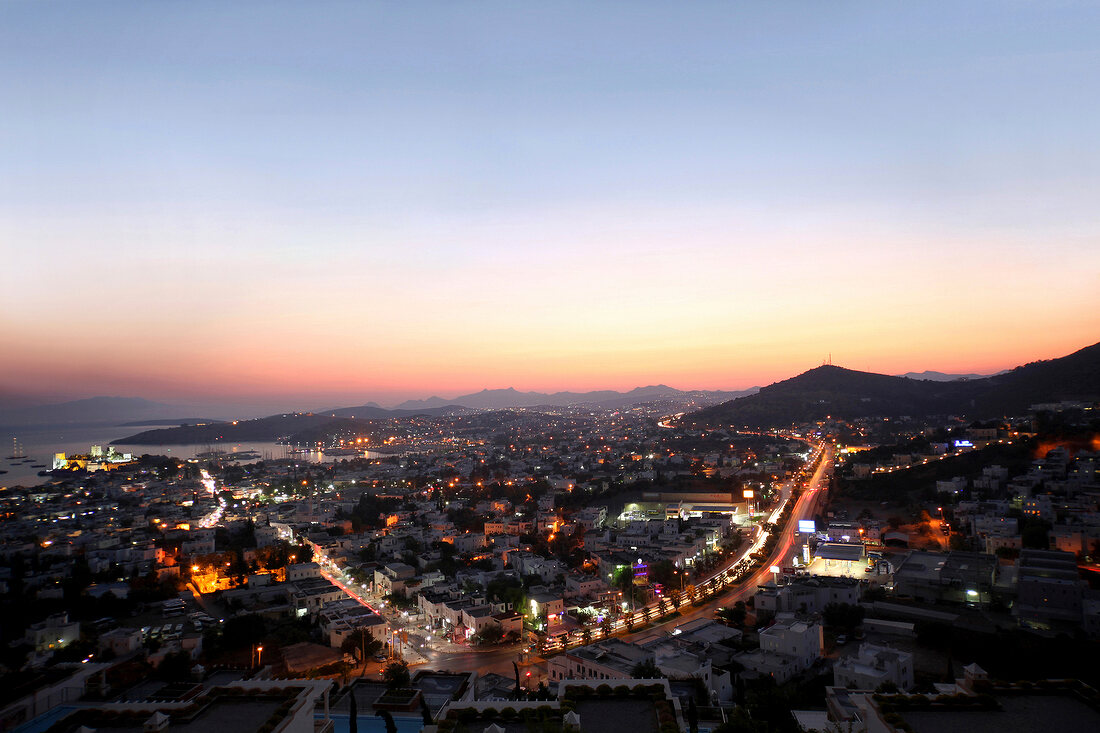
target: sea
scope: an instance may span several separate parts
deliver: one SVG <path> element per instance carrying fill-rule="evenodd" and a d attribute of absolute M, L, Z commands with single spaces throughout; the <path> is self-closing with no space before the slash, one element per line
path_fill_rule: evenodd
<path fill-rule="evenodd" d="M 18 486 L 30 487 L 53 479 L 49 476 L 38 476 L 39 472 L 50 468 L 55 454 L 77 455 L 87 454 L 93 445 L 101 446 L 105 451 L 113 441 L 148 430 L 165 428 L 164 424 L 114 426 L 113 425 L 84 425 L 40 427 L 0 427 L 0 472 L 0 489 Z M 292 453 L 294 446 L 271 442 L 255 441 L 235 443 L 225 442 L 165 445 L 136 445 L 118 444 L 113 447 L 120 453 L 163 455 L 184 459 L 195 458 L 198 454 L 214 450 L 230 452 L 256 451 L 262 458 L 241 461 L 247 463 L 256 460 L 296 457 L 304 462 L 323 463 L 346 459 L 352 456 L 332 456 L 316 451 Z M 13 438 L 26 458 L 13 460 Z M 362 457 L 372 458 L 386 455 L 374 451 L 363 450 Z"/>

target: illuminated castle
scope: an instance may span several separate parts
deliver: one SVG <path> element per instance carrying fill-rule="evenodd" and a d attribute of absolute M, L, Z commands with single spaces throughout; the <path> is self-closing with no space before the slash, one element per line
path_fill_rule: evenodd
<path fill-rule="evenodd" d="M 133 462 L 133 456 L 129 453 L 118 453 L 113 446 L 109 446 L 105 454 L 101 446 L 92 445 L 88 454 L 69 457 L 64 453 L 56 453 L 53 462 L 53 470 L 63 470 L 82 469 L 91 472 L 114 469 Z"/>

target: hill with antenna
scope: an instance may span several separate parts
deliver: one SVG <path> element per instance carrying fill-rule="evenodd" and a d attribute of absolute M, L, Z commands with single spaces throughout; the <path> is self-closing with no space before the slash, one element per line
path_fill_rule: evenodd
<path fill-rule="evenodd" d="M 899 377 L 852 370 L 825 364 L 794 377 L 765 387 L 756 394 L 732 400 L 685 416 L 686 424 L 769 427 L 816 421 L 830 416 L 845 419 L 868 417 L 955 415 L 977 418 L 988 418 L 1024 414 L 1031 405 L 1069 400 L 1100 401 L 1100 343 L 1064 357 L 1031 363 L 991 377 L 947 382 Z"/>

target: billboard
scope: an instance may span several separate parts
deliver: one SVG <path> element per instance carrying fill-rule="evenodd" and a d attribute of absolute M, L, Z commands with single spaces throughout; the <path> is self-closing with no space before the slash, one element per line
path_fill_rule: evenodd
<path fill-rule="evenodd" d="M 799 520 L 798 525 L 798 531 L 801 533 L 807 533 L 812 534 L 816 532 L 816 526 L 814 520 Z"/>

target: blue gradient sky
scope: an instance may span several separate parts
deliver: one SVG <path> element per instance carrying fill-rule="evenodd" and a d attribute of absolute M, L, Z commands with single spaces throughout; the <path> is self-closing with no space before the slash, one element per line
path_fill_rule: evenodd
<path fill-rule="evenodd" d="M 109 393 L 179 400 L 232 394 L 244 401 L 388 400 L 511 385 L 525 389 L 625 388 L 660 381 L 683 387 L 733 388 L 776 381 L 816 364 L 829 352 L 838 364 L 877 371 L 990 371 L 1064 354 L 1100 339 L 1100 6 L 1088 2 L 593 3 L 57 2 L 0 3 L 0 334 L 7 353 L 0 388 L 9 393 L 68 396 Z"/>

